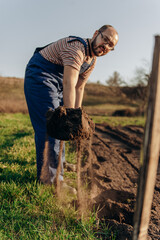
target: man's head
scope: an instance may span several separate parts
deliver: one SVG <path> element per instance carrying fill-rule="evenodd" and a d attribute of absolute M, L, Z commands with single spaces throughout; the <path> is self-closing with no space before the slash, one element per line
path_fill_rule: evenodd
<path fill-rule="evenodd" d="M 118 41 L 118 34 L 116 30 L 110 25 L 104 25 L 98 30 L 96 30 L 91 40 L 91 45 L 93 54 L 96 56 L 101 56 L 105 55 L 110 51 L 114 50 L 114 48 Z"/>

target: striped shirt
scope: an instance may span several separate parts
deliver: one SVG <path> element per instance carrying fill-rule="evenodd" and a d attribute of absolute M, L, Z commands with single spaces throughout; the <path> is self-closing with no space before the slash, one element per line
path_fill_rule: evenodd
<path fill-rule="evenodd" d="M 87 39 L 82 39 L 86 42 L 87 46 L 87 57 L 85 54 L 85 49 L 84 45 L 80 42 L 79 41 L 75 41 L 68 43 L 69 40 L 73 39 L 72 37 L 68 37 L 59 40 L 50 44 L 40 51 L 40 54 L 47 60 L 55 64 L 59 65 L 66 66 L 66 65 L 71 66 L 77 70 L 80 71 L 81 66 L 85 61 L 86 63 L 86 56 L 87 58 L 87 62 L 89 63 L 94 59 L 93 63 L 85 72 L 80 74 L 81 79 L 88 79 L 88 78 L 92 71 L 95 65 L 96 61 L 96 57 L 90 57 L 89 54 L 89 49 Z"/>

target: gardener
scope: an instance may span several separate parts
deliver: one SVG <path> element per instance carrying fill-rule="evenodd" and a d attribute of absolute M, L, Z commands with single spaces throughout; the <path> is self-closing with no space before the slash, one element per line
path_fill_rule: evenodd
<path fill-rule="evenodd" d="M 37 178 L 40 179 L 41 172 L 43 161 L 43 155 L 46 137 L 46 119 L 45 115 L 48 109 L 51 108 L 55 109 L 59 106 L 63 105 L 68 108 L 77 108 L 81 107 L 82 103 L 84 88 L 89 76 L 95 65 L 96 61 L 96 57 L 104 56 L 109 52 L 113 50 L 118 41 L 118 32 L 110 25 L 104 25 L 98 30 L 96 30 L 92 38 L 88 39 L 72 36 L 61 39 L 42 48 L 37 48 L 35 51 L 26 68 L 25 76 L 24 89 L 30 117 L 35 133 L 36 156 L 37 162 Z M 55 176 L 58 163 L 59 146 L 60 142 L 59 140 L 49 137 L 49 156 L 50 160 L 49 171 L 51 176 L 49 181 L 53 182 Z M 63 180 L 63 165 L 60 177 L 60 180 Z M 62 165 L 64 161 L 64 151 L 63 149 Z"/>

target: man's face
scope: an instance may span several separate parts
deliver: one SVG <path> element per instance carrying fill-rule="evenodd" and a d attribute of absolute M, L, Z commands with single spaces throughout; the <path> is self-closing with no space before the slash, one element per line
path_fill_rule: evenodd
<path fill-rule="evenodd" d="M 106 55 L 109 51 L 114 50 L 114 48 L 118 41 L 118 35 L 114 28 L 110 27 L 105 30 L 106 31 L 101 32 L 97 31 L 95 32 L 91 41 L 92 50 L 95 56 L 97 56 L 97 57 Z"/>

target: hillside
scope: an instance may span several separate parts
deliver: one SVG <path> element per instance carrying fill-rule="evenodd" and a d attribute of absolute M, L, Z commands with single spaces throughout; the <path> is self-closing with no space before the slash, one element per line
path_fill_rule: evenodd
<path fill-rule="evenodd" d="M 23 88 L 23 83 L 24 83 L 23 79 L 18 78 L 4 77 L 0 77 L 0 112 L 2 113 L 6 112 L 7 113 L 14 113 L 18 112 L 27 113 L 27 106 L 25 100 Z"/>
<path fill-rule="evenodd" d="M 124 110 L 126 109 L 131 111 L 135 111 L 140 108 L 143 103 L 143 99 L 142 95 L 146 95 L 142 92 L 145 92 L 145 88 L 129 87 L 109 87 L 104 85 L 92 83 L 88 83 L 85 88 L 83 104 L 84 109 L 90 114 L 95 115 L 111 115 L 117 110 Z M 0 77 L 0 112 L 2 113 L 6 112 L 9 113 L 13 113 L 17 112 L 28 113 L 27 108 L 25 100 L 23 88 L 24 80 L 19 78 L 4 77 Z"/>

